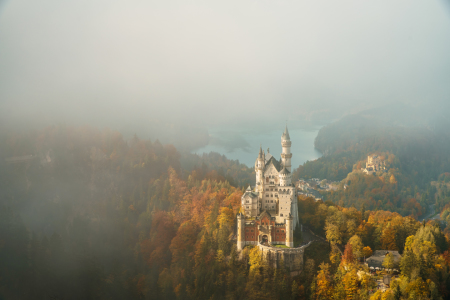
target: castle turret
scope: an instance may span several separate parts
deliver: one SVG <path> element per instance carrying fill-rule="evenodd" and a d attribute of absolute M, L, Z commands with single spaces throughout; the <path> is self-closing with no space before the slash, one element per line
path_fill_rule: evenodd
<path fill-rule="evenodd" d="M 245 217 L 240 212 L 237 216 L 237 250 L 240 251 L 245 247 L 245 236 L 244 238 L 245 232 Z"/>
<path fill-rule="evenodd" d="M 281 160 L 284 167 L 290 172 L 291 172 L 291 163 L 292 153 L 290 152 L 291 142 L 287 126 L 287 124 L 284 132 L 281 137 L 281 143 L 282 147 Z"/>
<path fill-rule="evenodd" d="M 264 184 L 263 175 L 263 171 L 265 166 L 265 162 L 264 153 L 261 146 L 260 145 L 260 149 L 258 157 L 255 162 L 255 166 L 256 180 L 255 192 L 262 194 L 262 193 L 264 189 L 263 184 Z"/>
<path fill-rule="evenodd" d="M 290 213 L 289 215 L 286 219 L 286 246 L 289 247 L 293 248 L 294 247 L 293 234 L 293 219 Z"/>

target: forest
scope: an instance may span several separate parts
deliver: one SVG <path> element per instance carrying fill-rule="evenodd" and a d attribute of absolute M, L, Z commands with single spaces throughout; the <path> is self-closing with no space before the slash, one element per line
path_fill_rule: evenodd
<path fill-rule="evenodd" d="M 87 127 L 52 126 L 44 129 L 25 133 L 11 133 L 1 136 L 0 200 L 0 297 L 5 299 L 299 299 L 443 299 L 450 295 L 450 279 L 449 228 L 441 227 L 437 221 L 418 222 L 415 218 L 384 210 L 348 207 L 331 201 L 317 202 L 311 198 L 299 197 L 299 215 L 301 223 L 326 242 L 314 242 L 305 253 L 303 270 L 300 275 L 292 276 L 283 268 L 273 269 L 262 259 L 256 247 L 246 247 L 242 253 L 237 253 L 235 240 L 236 216 L 240 207 L 240 198 L 252 175 L 248 167 L 214 153 L 200 156 L 182 154 L 170 145 L 163 145 L 158 141 L 142 140 L 135 136 L 127 141 L 118 132 Z M 383 293 L 376 291 L 375 280 L 360 260 L 379 249 L 400 251 L 399 278 Z M 440 199 L 446 199 L 449 176 L 444 173 L 435 184 Z M 442 200 L 442 219 L 448 218 L 450 209 Z M 301 238 L 301 233 L 295 232 L 296 237 Z"/>
<path fill-rule="evenodd" d="M 303 178 L 317 178 L 343 182 L 338 191 L 324 193 L 324 198 L 345 207 L 355 207 L 360 208 L 363 203 L 369 210 L 385 210 L 397 212 L 404 216 L 410 215 L 419 218 L 430 212 L 429 207 L 433 205 L 440 210 L 448 203 L 443 190 L 438 193 L 435 182 L 444 174 L 450 170 L 450 135 L 446 129 L 450 125 L 448 119 L 444 116 L 417 111 L 408 106 L 403 105 L 365 111 L 358 114 L 350 115 L 326 126 L 321 129 L 315 141 L 315 147 L 325 155 L 314 161 L 309 161 L 295 169 L 292 176 L 296 179 Z M 380 155 L 387 164 L 386 173 L 379 173 L 368 176 L 358 171 L 365 166 L 367 155 Z"/>
<path fill-rule="evenodd" d="M 354 208 L 344 208 L 329 202 L 324 203 L 315 201 L 311 197 L 299 200 L 299 211 L 303 211 L 302 218 L 302 224 L 308 224 L 317 234 L 325 236 L 330 245 L 329 258 L 321 263 L 313 261 L 306 260 L 304 273 L 305 295 L 311 299 L 445 299 L 449 298 L 450 277 L 449 244 L 449 233 L 448 229 L 443 230 L 439 221 L 418 222 L 413 217 L 403 217 L 397 213 L 385 211 L 366 211 L 364 206 L 359 211 Z M 376 250 L 396 250 L 402 255 L 400 261 L 396 262 L 388 257 L 384 259 L 383 264 L 386 268 L 397 271 L 378 272 L 374 274 L 365 266 L 361 262 L 375 251 Z M 389 273 L 397 273 L 396 278 L 384 292 L 378 289 L 374 279 Z M 313 266 L 318 266 L 317 272 L 310 275 L 308 280 L 307 271 Z"/>

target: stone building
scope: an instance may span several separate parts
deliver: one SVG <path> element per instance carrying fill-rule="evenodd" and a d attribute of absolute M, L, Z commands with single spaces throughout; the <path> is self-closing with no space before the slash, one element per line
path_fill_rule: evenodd
<path fill-rule="evenodd" d="M 381 171 L 385 171 L 386 169 L 385 161 L 381 159 L 378 155 L 369 155 L 367 159 L 366 168 L 362 168 L 363 172 L 369 175 Z"/>
<path fill-rule="evenodd" d="M 291 143 L 287 125 L 281 137 L 281 141 L 282 151 L 280 160 L 275 159 L 267 149 L 267 154 L 263 151 L 261 147 L 255 163 L 256 181 L 255 189 L 248 187 L 241 199 L 241 212 L 237 218 L 238 223 L 237 246 L 238 250 L 242 250 L 247 245 L 268 244 L 283 244 L 289 247 L 293 247 L 293 232 L 294 228 L 298 223 L 298 209 L 296 187 L 292 184 L 291 165 L 292 154 L 290 151 Z"/>

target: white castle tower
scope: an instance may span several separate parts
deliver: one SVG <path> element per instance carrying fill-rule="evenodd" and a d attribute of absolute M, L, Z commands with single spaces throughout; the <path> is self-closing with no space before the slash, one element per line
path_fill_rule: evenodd
<path fill-rule="evenodd" d="M 255 162 L 256 183 L 255 190 L 256 193 L 262 193 L 263 191 L 263 186 L 264 182 L 263 173 L 265 166 L 265 156 L 261 146 L 260 145 L 260 149 L 258 157 Z"/>
<path fill-rule="evenodd" d="M 281 143 L 282 147 L 281 160 L 284 167 L 290 172 L 291 172 L 291 163 L 292 153 L 290 152 L 291 142 L 287 126 L 286 124 L 285 130 L 281 137 Z"/>

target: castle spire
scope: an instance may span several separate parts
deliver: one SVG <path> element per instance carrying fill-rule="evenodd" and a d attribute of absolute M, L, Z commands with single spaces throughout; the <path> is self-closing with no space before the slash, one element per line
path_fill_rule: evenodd
<path fill-rule="evenodd" d="M 285 130 L 283 134 L 283 138 L 284 136 L 286 140 L 290 140 L 289 131 L 288 133 L 287 123 L 285 129 Z"/>
<path fill-rule="evenodd" d="M 260 144 L 259 158 L 263 158 L 263 156 L 262 145 Z"/>

